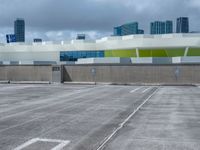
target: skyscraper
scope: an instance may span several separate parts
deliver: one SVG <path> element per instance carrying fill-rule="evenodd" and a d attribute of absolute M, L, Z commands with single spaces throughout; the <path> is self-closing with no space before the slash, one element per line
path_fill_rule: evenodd
<path fill-rule="evenodd" d="M 173 33 L 173 22 L 171 21 L 164 21 L 166 22 L 158 21 L 154 21 L 156 22 L 151 22 L 150 27 L 151 34 L 164 34 Z"/>
<path fill-rule="evenodd" d="M 123 25 L 116 27 L 114 27 L 114 35 L 117 36 L 122 36 L 126 35 L 139 34 L 143 33 L 142 31 L 144 30 L 138 29 L 138 22 L 133 22 L 131 23 L 123 24 Z"/>
<path fill-rule="evenodd" d="M 138 30 L 138 23 L 136 22 L 132 22 L 134 23 L 129 23 L 122 25 L 122 35 L 126 35 L 137 34 Z"/>
<path fill-rule="evenodd" d="M 25 23 L 24 19 L 17 19 L 16 21 L 15 19 L 14 26 L 14 31 L 16 38 L 16 42 L 25 42 Z"/>
<path fill-rule="evenodd" d="M 165 22 L 157 21 L 154 22 L 152 22 L 150 26 L 151 26 L 151 34 L 165 34 L 165 25 L 166 27 Z"/>
<path fill-rule="evenodd" d="M 177 18 L 177 22 L 176 31 L 178 33 L 189 33 L 189 18 L 185 17 L 179 17 L 181 18 Z"/>
<path fill-rule="evenodd" d="M 166 34 L 171 33 L 173 33 L 173 21 L 170 21 L 168 20 L 164 23 L 166 24 L 165 27 L 166 25 L 165 32 Z"/>

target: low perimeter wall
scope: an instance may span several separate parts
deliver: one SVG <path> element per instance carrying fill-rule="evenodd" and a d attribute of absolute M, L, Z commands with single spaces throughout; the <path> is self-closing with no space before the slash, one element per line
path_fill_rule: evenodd
<path fill-rule="evenodd" d="M 67 65 L 63 66 L 63 81 L 66 82 L 74 81 L 75 82 L 100 82 L 121 83 L 126 84 L 133 83 L 146 84 L 150 83 L 159 84 L 196 84 L 200 83 L 200 64 L 195 64 L 167 65 L 147 65 L 143 64 L 145 65 Z"/>
<path fill-rule="evenodd" d="M 31 65 L 25 65 L 13 66 L 7 65 L 9 66 L 3 65 L 1 65 L 0 68 L 0 80 L 3 81 L 1 80 L 20 81 L 47 81 L 51 82 L 52 80 L 52 66 L 50 65 Z"/>
<path fill-rule="evenodd" d="M 200 64 L 163 65 L 149 65 L 145 64 L 141 65 L 120 65 L 103 64 L 99 65 L 65 65 L 61 66 L 53 65 L 20 65 L 12 66 L 0 65 L 0 81 L 34 81 L 62 82 L 104 82 L 124 84 L 128 84 L 132 83 L 139 84 L 200 84 Z"/>

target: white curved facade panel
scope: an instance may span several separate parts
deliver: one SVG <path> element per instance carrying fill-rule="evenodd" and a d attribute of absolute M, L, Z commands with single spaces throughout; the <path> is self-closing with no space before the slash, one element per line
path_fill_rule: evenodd
<path fill-rule="evenodd" d="M 184 48 L 191 47 L 196 48 L 194 47 L 200 48 L 200 34 L 167 34 L 165 35 L 134 35 L 119 37 L 108 37 L 104 38 L 94 41 L 71 41 L 55 42 L 57 43 L 51 42 L 36 43 L 28 44 L 21 44 L 17 43 L 9 44 L 0 44 L 0 61 L 53 61 L 60 62 L 60 52 L 63 51 L 100 51 L 113 50 L 136 49 L 143 49 L 176 48 Z"/>

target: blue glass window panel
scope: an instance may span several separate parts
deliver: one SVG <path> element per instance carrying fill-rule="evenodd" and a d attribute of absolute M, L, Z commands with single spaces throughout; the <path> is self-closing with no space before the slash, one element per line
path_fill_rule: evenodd
<path fill-rule="evenodd" d="M 68 57 L 72 57 L 73 55 L 73 53 L 71 52 L 66 52 L 66 54 Z"/>
<path fill-rule="evenodd" d="M 104 57 L 105 57 L 105 52 L 103 51 L 102 50 L 100 54 L 102 54 L 99 56 Z"/>
<path fill-rule="evenodd" d="M 82 58 L 87 58 L 87 53 L 88 52 L 84 51 L 82 53 Z"/>
<path fill-rule="evenodd" d="M 97 51 L 97 57 L 104 57 L 104 51 Z"/>
<path fill-rule="evenodd" d="M 89 58 L 91 57 L 91 52 L 90 51 L 86 51 L 86 55 L 88 59 Z"/>
<path fill-rule="evenodd" d="M 70 51 L 64 52 L 66 51 L 61 51 L 60 54 L 60 60 L 63 61 L 77 61 L 77 59 L 82 58 L 93 58 L 100 57 L 104 57 L 104 51 Z"/>
<path fill-rule="evenodd" d="M 80 51 L 78 52 L 77 53 L 77 58 L 82 58 L 82 52 Z"/>
<path fill-rule="evenodd" d="M 91 51 L 91 56 L 92 58 L 96 57 L 96 52 L 95 51 Z"/>
<path fill-rule="evenodd" d="M 73 56 L 72 54 L 73 58 L 76 58 L 77 60 L 78 56 L 78 52 L 73 52 Z"/>

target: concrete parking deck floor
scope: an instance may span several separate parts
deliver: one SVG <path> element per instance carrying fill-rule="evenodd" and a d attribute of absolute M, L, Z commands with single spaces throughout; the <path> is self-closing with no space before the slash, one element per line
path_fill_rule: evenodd
<path fill-rule="evenodd" d="M 147 86 L 133 86 L 87 85 L 30 85 L 16 85 L 2 84 L 0 87 L 0 150 L 59 150 L 63 149 L 70 150 L 98 150 L 102 149 L 109 150 L 200 150 L 200 90 L 198 87 L 170 86 L 165 87 Z"/>

